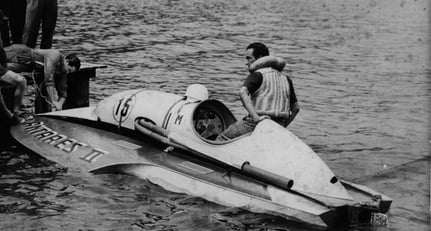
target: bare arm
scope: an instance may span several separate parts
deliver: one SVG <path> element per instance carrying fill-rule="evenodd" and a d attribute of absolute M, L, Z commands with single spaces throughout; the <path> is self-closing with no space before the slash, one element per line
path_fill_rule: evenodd
<path fill-rule="evenodd" d="M 51 102 L 52 102 L 56 101 L 56 97 L 57 93 L 55 89 L 53 84 L 49 82 L 54 80 L 50 80 L 46 82 L 45 83 L 45 84 L 48 96 L 48 100 Z M 47 77 L 50 78 L 54 78 L 52 77 Z"/>
<path fill-rule="evenodd" d="M 253 120 L 253 121 L 258 122 L 266 118 L 270 118 L 267 116 L 259 116 L 256 110 L 252 104 L 252 101 L 248 90 L 247 87 L 243 86 L 240 89 L 239 95 L 243 105 Z"/>
<path fill-rule="evenodd" d="M 54 76 L 56 72 L 56 69 L 58 65 L 61 60 L 60 53 L 58 52 L 54 52 L 50 53 L 46 52 L 44 54 L 44 79 L 47 92 L 49 101 L 53 103 L 54 104 L 56 108 L 54 109 L 60 109 L 57 100 L 58 94 L 56 89 L 54 85 L 55 85 L 54 80 Z"/>

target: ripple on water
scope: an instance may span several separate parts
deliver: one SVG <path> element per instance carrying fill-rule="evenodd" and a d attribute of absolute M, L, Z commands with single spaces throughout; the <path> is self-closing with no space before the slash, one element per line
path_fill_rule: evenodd
<path fill-rule="evenodd" d="M 60 0 L 54 47 L 80 54 L 83 61 L 109 65 L 104 69 L 98 70 L 98 76 L 90 82 L 90 101 L 92 105 L 115 92 L 136 88 L 157 89 L 182 94 L 190 83 L 201 83 L 207 86 L 211 96 L 224 102 L 238 118 L 246 114 L 238 97 L 238 89 L 247 74 L 243 53 L 246 45 L 254 41 L 262 41 L 268 45 L 271 52 L 286 59 L 288 72 L 292 77 L 302 110 L 289 128 L 319 153 L 340 178 L 353 179 L 394 198 L 394 203 L 389 214 L 390 226 L 382 230 L 426 230 L 429 224 L 429 159 L 422 158 L 429 156 L 430 72 L 429 37 L 428 0 L 394 2 L 390 0 L 349 2 L 341 0 L 320 1 L 268 0 L 209 1 L 193 0 L 176 1 L 106 0 L 82 0 L 70 1 Z M 219 206 L 200 199 L 166 191 L 146 181 L 126 176 L 90 176 L 48 162 L 25 150 L 12 145 L 0 151 L 0 226 L 2 230 L 28 229 L 69 230 L 284 230 L 308 230 L 313 229 L 283 219 Z"/>

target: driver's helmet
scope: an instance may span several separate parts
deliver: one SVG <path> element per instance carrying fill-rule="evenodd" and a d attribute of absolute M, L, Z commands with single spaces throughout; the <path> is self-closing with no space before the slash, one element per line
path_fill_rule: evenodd
<path fill-rule="evenodd" d="M 209 94 L 207 89 L 204 85 L 200 84 L 193 84 L 189 86 L 188 87 L 186 91 L 185 96 L 187 96 L 188 99 L 193 99 L 202 101 L 208 99 Z"/>

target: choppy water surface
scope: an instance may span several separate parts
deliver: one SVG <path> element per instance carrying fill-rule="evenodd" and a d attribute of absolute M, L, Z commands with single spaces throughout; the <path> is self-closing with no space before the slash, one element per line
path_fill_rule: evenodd
<path fill-rule="evenodd" d="M 247 74 L 243 54 L 246 45 L 257 40 L 266 43 L 272 53 L 288 60 L 287 68 L 292 76 L 302 110 L 289 128 L 313 148 L 340 177 L 364 184 L 393 198 L 394 202 L 389 214 L 390 223 L 388 227 L 366 228 L 362 230 L 428 230 L 430 185 L 429 175 L 430 149 L 429 123 L 431 78 L 429 50 L 430 38 L 429 2 L 425 0 L 300 1 L 288 0 L 220 0 L 216 1 L 182 0 L 122 0 L 80 0 L 70 1 L 60 0 L 58 25 L 54 43 L 56 48 L 80 53 L 84 61 L 108 65 L 108 68 L 99 70 L 97 78 L 91 82 L 91 104 L 120 90 L 143 87 L 182 94 L 188 85 L 194 83 L 206 84 L 212 96 L 225 102 L 238 117 L 245 114 L 237 96 L 238 88 Z M 4 142 L 0 157 L 0 226 L 2 230 L 275 230 L 310 230 L 310 227 L 267 215 L 255 214 L 210 203 L 200 199 L 168 192 L 157 186 L 134 177 L 109 175 L 95 177 L 53 164 L 10 142 Z"/>

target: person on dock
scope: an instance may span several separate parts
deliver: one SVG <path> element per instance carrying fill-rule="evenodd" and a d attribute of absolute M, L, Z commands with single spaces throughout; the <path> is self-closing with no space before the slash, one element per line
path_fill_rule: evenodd
<path fill-rule="evenodd" d="M 246 55 L 247 65 L 250 73 L 239 90 L 239 96 L 245 108 L 249 114 L 244 118 L 231 125 L 216 138 L 217 141 L 223 141 L 232 139 L 253 131 L 258 122 L 268 117 L 282 126 L 286 127 L 291 123 L 299 111 L 299 106 L 291 79 L 287 76 L 281 73 L 285 65 L 285 63 L 283 59 L 269 55 L 269 49 L 262 43 L 252 43 L 246 47 Z"/>
<path fill-rule="evenodd" d="M 58 13 L 58 0 L 27 0 L 27 5 L 26 12 L 24 29 L 22 39 L 22 44 L 24 44 L 31 48 L 35 48 L 36 46 L 38 36 L 40 27 L 42 25 L 41 41 L 40 48 L 43 49 L 49 49 L 52 47 L 53 37 L 56 25 Z"/>
<path fill-rule="evenodd" d="M 32 71 L 39 67 L 43 67 L 43 80 L 38 85 L 36 93 L 43 97 L 36 97 L 36 105 L 43 105 L 39 108 L 35 107 L 35 113 L 62 110 L 63 105 L 67 97 L 67 74 L 78 71 L 81 64 L 80 59 L 75 54 L 71 54 L 64 56 L 59 50 L 53 49 L 32 49 L 24 45 L 19 44 L 15 44 L 5 48 L 8 65 L 11 69 L 17 72 Z M 42 103 L 38 104 L 37 100 L 44 100 L 48 103 Z"/>
<path fill-rule="evenodd" d="M 1 32 L 1 36 L 4 47 L 9 46 L 12 44 L 22 44 L 23 31 L 25 23 L 26 11 L 27 0 L 0 0 L 0 8 L 6 17 L 8 17 L 8 21 L 2 24 L 0 28 Z"/>
<path fill-rule="evenodd" d="M 3 45 L 1 38 L 0 40 L 0 90 L 3 88 L 12 88 L 12 87 L 16 88 L 14 92 L 14 103 L 12 111 L 8 109 L 4 100 L 3 96 L 0 91 L 0 114 L 7 118 L 11 124 L 17 124 L 21 123 L 25 121 L 25 119 L 21 117 L 20 108 L 21 107 L 23 98 L 27 85 L 26 79 L 22 76 L 18 74 L 7 69 L 7 57 Z M 0 25 L 6 21 L 3 17 L 0 20 Z"/>

